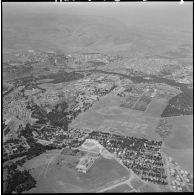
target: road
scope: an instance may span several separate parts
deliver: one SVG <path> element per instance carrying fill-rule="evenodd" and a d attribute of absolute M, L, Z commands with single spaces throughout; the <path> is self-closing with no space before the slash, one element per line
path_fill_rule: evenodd
<path fill-rule="evenodd" d="M 121 181 L 120 183 L 120 178 L 118 182 L 116 180 L 117 183 L 113 185 L 107 187 L 97 192 L 99 193 L 104 192 L 111 189 L 121 185 L 124 184 L 130 185 L 129 184 L 129 179 L 124 181 Z M 132 188 L 132 187 L 131 186 L 131 188 Z"/>

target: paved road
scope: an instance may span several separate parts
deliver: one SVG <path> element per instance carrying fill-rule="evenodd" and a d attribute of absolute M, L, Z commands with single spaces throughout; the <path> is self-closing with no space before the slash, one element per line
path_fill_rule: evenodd
<path fill-rule="evenodd" d="M 130 185 L 129 184 L 129 179 L 127 180 L 119 182 L 121 181 L 119 181 L 115 184 L 107 187 L 97 192 L 99 193 L 104 192 L 111 189 L 121 185 L 124 184 Z"/>

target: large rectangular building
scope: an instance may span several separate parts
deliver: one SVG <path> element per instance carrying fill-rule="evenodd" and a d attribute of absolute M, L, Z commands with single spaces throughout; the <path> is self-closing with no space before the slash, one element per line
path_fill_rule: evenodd
<path fill-rule="evenodd" d="M 77 166 L 76 165 L 76 169 L 80 172 L 85 173 L 87 173 L 87 171 L 91 168 L 94 163 L 100 156 L 100 154 L 88 153 L 88 154 L 81 158 Z"/>

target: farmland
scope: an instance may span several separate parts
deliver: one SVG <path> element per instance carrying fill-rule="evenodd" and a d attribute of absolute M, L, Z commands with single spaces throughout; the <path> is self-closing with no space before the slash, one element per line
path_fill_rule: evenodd
<path fill-rule="evenodd" d="M 173 125 L 172 134 L 169 138 L 165 143 L 166 146 L 171 148 L 174 149 L 186 149 L 193 148 L 193 125 L 192 127 L 193 121 L 193 117 L 191 116 L 182 116 L 180 117 L 175 117 L 169 118 L 169 123 L 171 123 Z"/>
<path fill-rule="evenodd" d="M 154 116 L 159 116 L 159 118 L 161 114 L 166 107 L 168 102 L 167 99 L 163 98 L 159 98 L 159 99 L 154 98 L 148 107 L 146 113 L 151 115 Z"/>
<path fill-rule="evenodd" d="M 80 114 L 76 120 L 72 122 L 71 126 L 89 127 L 93 129 L 110 129 L 108 128 L 114 129 L 118 132 L 123 134 L 124 135 L 128 135 L 130 136 L 135 135 L 139 137 L 153 138 L 158 139 L 158 135 L 155 132 L 155 127 L 157 126 L 158 122 L 159 119 L 155 117 L 152 117 L 142 112 L 134 110 L 129 110 L 128 108 L 124 108 L 120 107 L 120 100 L 117 96 L 117 99 L 113 98 L 110 98 L 113 96 L 109 95 L 108 95 L 92 106 L 87 112 L 83 113 Z"/>

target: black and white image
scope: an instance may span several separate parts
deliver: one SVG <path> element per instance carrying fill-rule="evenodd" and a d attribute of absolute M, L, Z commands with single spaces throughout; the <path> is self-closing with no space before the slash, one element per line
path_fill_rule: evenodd
<path fill-rule="evenodd" d="M 3 193 L 76 193 L 91 192 L 95 193 L 116 192 L 193 192 L 193 84 L 193 2 L 140 2 L 128 2 L 2 2 L 2 176 L 2 183 Z"/>

